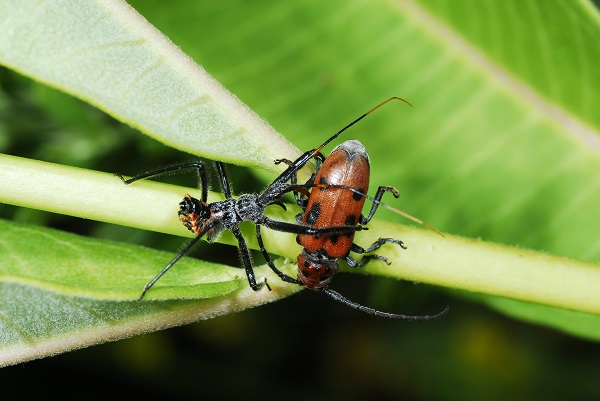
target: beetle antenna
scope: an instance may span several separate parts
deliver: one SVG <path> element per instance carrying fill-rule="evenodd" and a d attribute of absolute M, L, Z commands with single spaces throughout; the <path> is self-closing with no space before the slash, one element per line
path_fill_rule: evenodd
<path fill-rule="evenodd" d="M 376 202 L 381 206 L 418 224 L 422 225 L 427 228 L 443 237 L 445 237 L 443 233 L 442 233 L 434 227 L 427 223 L 401 210 L 395 208 L 389 205 L 382 202 L 376 200 L 369 196 L 364 196 L 368 199 L 374 202 Z"/>
<path fill-rule="evenodd" d="M 347 187 L 345 188 L 371 201 L 372 202 L 408 219 L 429 229 L 435 232 L 441 236 L 445 237 L 441 232 L 434 227 L 420 219 L 417 218 L 403 211 L 393 207 L 381 201 L 359 191 L 353 188 Z"/>
<path fill-rule="evenodd" d="M 322 291 L 333 299 L 354 309 L 379 317 L 401 320 L 416 321 L 429 321 L 438 319 L 447 314 L 449 310 L 448 306 L 442 311 L 434 315 L 410 315 L 396 314 L 379 311 L 362 305 L 349 300 L 333 290 L 327 288 Z"/>
<path fill-rule="evenodd" d="M 385 203 L 366 194 L 364 194 L 357 190 L 353 188 L 346 188 L 357 194 L 364 197 L 372 202 L 408 219 L 427 228 L 443 237 L 445 237 L 443 233 L 442 233 L 434 227 L 420 219 L 413 216 L 403 211 L 393 207 Z"/>

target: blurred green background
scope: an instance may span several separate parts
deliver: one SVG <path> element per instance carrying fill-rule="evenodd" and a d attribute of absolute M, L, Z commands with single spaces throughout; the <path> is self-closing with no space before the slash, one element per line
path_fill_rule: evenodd
<path fill-rule="evenodd" d="M 535 102 L 523 87 L 597 135 L 600 117 L 597 113 L 599 78 L 595 70 L 600 53 L 597 13 L 578 4 L 561 1 L 453 2 L 442 1 L 404 2 L 364 1 L 223 2 L 142 0 L 129 2 L 197 62 L 299 148 L 309 149 L 381 100 L 394 95 L 409 99 L 415 108 L 390 105 L 360 123 L 347 135 L 365 142 L 373 163 L 373 185 L 393 185 L 401 191 L 401 208 L 450 233 L 531 248 L 583 260 L 600 261 L 597 220 L 599 216 L 598 153 L 573 129 Z M 25 393 L 41 390 L 45 396 L 69 395 L 93 399 L 112 397 L 127 389 L 142 398 L 237 398 L 257 395 L 289 399 L 526 400 L 594 400 L 600 398 L 600 346 L 551 329 L 510 319 L 456 291 L 352 275 L 339 275 L 332 286 L 348 297 L 374 307 L 395 312 L 436 311 L 449 303 L 452 312 L 443 320 L 424 324 L 389 321 L 366 316 L 333 303 L 319 294 L 304 292 L 280 302 L 228 316 L 87 349 L 0 370 L 0 383 Z M 169 149 L 86 104 L 0 68 L 0 152 L 102 171 L 133 173 L 196 158 Z M 0 217 L 53 227 L 85 235 L 136 243 L 176 252 L 184 241 L 180 238 L 1 205 Z M 236 193 L 260 190 L 270 175 L 234 166 L 230 169 Z M 236 249 L 222 245 L 201 246 L 193 255 L 238 266 Z M 168 181 L 190 186 L 190 177 L 174 177 Z M 402 221 L 383 210 L 378 217 Z M 43 380 L 49 387 L 30 386 Z"/>

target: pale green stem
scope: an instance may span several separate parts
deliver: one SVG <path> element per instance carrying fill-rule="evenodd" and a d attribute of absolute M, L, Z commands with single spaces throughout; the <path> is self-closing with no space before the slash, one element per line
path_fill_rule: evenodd
<path fill-rule="evenodd" d="M 379 237 L 401 238 L 409 246 L 407 251 L 391 246 L 383 247 L 379 253 L 388 257 L 394 264 L 371 263 L 363 270 L 367 273 L 429 283 L 459 289 L 548 305 L 585 312 L 600 314 L 600 269 L 598 265 L 516 248 L 447 235 L 443 237 L 430 231 L 373 220 L 369 225 L 370 230 L 357 234 L 357 242 L 367 245 Z M 177 220 L 178 204 L 185 193 L 198 194 L 196 190 L 147 181 L 126 186 L 114 175 L 8 156 L 0 155 L 0 202 L 150 230 L 179 235 L 190 235 Z M 293 259 L 300 252 L 293 235 L 265 230 L 265 241 L 270 252 Z M 256 242 L 248 230 L 249 245 L 256 249 Z M 273 207 L 276 218 L 283 218 L 283 214 Z M 213 201 L 219 198 L 214 193 L 208 197 Z M 231 237 L 225 236 L 226 242 L 231 242 Z"/>

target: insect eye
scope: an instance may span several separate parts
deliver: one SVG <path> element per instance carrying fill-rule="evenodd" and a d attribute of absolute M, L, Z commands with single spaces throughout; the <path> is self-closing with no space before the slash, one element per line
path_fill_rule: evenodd
<path fill-rule="evenodd" d="M 211 212 L 209 208 L 207 206 L 203 205 L 202 207 L 201 205 L 201 209 L 199 212 L 200 217 L 203 219 L 209 219 L 211 216 Z"/>

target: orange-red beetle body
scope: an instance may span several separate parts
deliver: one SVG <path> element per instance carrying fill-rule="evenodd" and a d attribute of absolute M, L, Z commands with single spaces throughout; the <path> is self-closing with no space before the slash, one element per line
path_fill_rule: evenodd
<path fill-rule="evenodd" d="M 351 267 L 360 268 L 373 259 L 389 264 L 387 258 L 374 254 L 364 255 L 358 262 L 349 255 L 351 251 L 358 254 L 366 254 L 376 250 L 386 243 L 395 244 L 405 249 L 403 242 L 392 238 L 379 238 L 369 248 L 365 249 L 353 243 L 355 233 L 371 220 L 378 207 L 385 192 L 391 192 L 395 197 L 399 197 L 397 189 L 387 186 L 380 186 L 374 198 L 367 196 L 370 177 L 370 162 L 365 147 L 358 140 L 348 140 L 335 148 L 327 158 L 322 161 L 322 156 L 316 157 L 318 170 L 303 187 L 312 189 L 305 200 L 301 197 L 295 198 L 303 211 L 296 219 L 305 226 L 318 230 L 317 234 L 298 233 L 297 242 L 304 248 L 297 259 L 298 265 L 297 279 L 283 275 L 279 275 L 284 281 L 293 282 L 314 290 L 320 290 L 332 298 L 351 307 L 376 316 L 406 320 L 431 320 L 439 318 L 447 312 L 447 308 L 435 315 L 412 316 L 382 312 L 359 304 L 347 299 L 338 293 L 328 288 L 330 281 L 338 270 L 339 259 L 344 259 Z M 373 204 L 367 217 L 361 215 L 366 198 L 372 199 Z M 267 259 L 268 255 L 261 243 L 261 250 Z M 286 161 L 289 165 L 294 163 Z"/>
<path fill-rule="evenodd" d="M 305 206 L 303 204 L 304 214 L 297 219 L 303 224 L 316 229 L 339 228 L 339 232 L 316 235 L 299 234 L 296 241 L 304 248 L 298 258 L 298 282 L 308 288 L 317 290 L 326 288 L 338 269 L 338 260 L 342 257 L 351 267 L 361 267 L 373 258 L 388 263 L 385 257 L 373 254 L 364 256 L 359 263 L 349 256 L 350 250 L 360 254 L 374 251 L 385 243 L 394 243 L 406 249 L 401 241 L 390 238 L 381 238 L 366 250 L 353 243 L 355 231 L 350 231 L 346 228 L 368 223 L 379 205 L 384 192 L 389 191 L 398 196 L 397 191 L 391 187 L 379 187 L 370 212 L 366 218 L 361 214 L 368 191 L 370 176 L 370 166 L 368 154 L 362 143 L 356 140 L 349 140 L 336 147 L 324 161 L 313 178 L 307 183 L 313 188 Z M 342 227 L 347 229 L 342 233 Z"/>
<path fill-rule="evenodd" d="M 321 166 L 314 180 L 315 184 L 320 185 L 312 189 L 302 220 L 303 224 L 316 228 L 354 226 L 358 224 L 365 201 L 365 197 L 346 188 L 352 188 L 365 195 L 368 191 L 370 172 L 370 166 L 368 156 L 364 147 L 359 141 L 351 140 L 345 142 L 334 149 Z M 354 231 L 346 234 L 320 235 L 297 235 L 297 241 L 304 249 L 298 257 L 299 270 L 298 278 L 301 283 L 308 288 L 321 288 L 327 285 L 338 268 L 337 259 L 348 257 L 354 238 Z"/>

